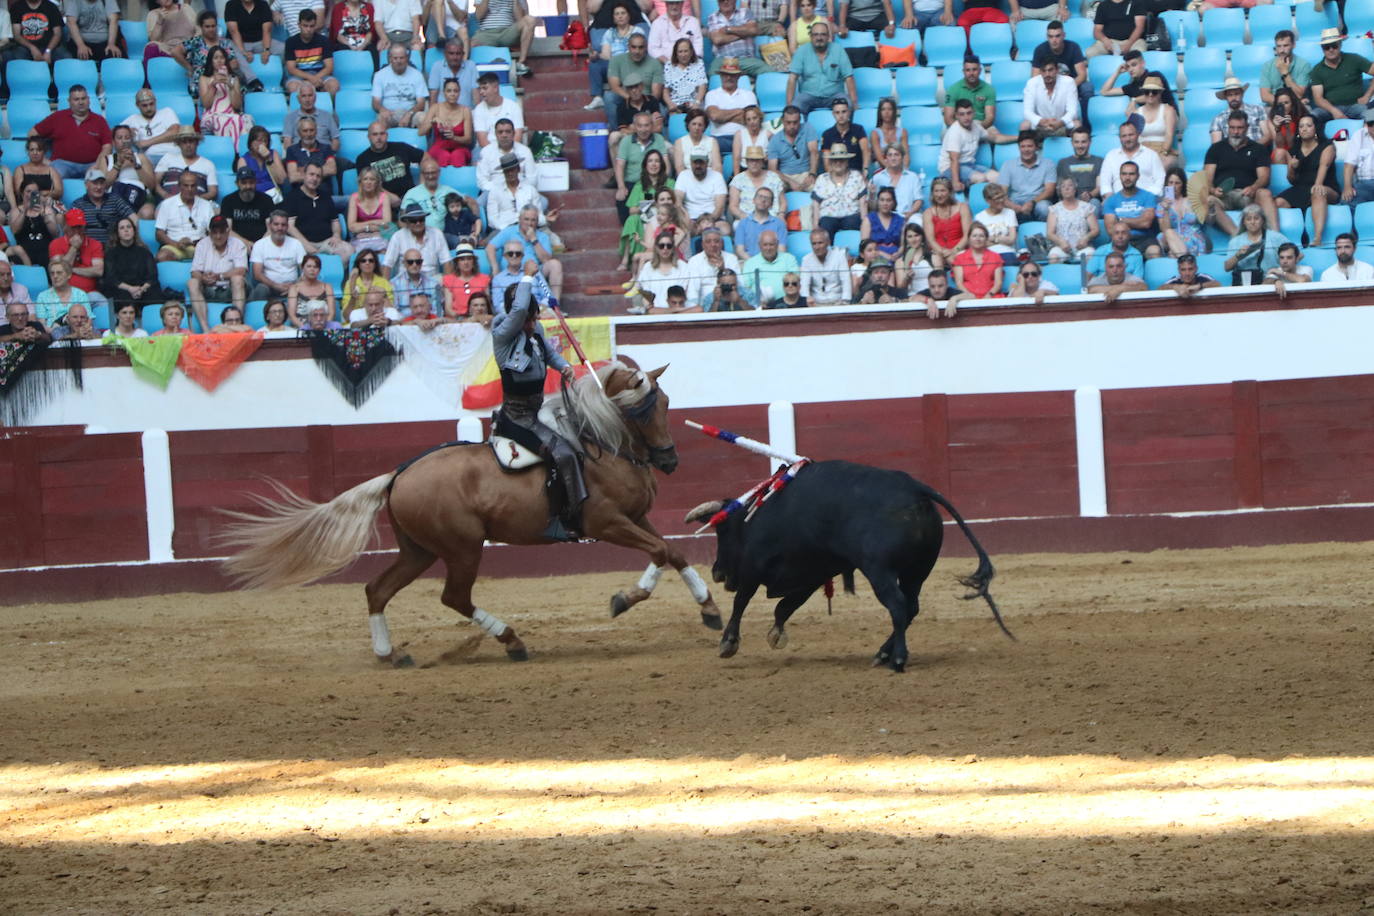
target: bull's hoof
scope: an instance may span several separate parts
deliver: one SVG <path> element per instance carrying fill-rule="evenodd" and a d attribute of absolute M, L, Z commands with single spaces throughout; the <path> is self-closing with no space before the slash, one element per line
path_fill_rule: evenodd
<path fill-rule="evenodd" d="M 885 650 L 881 650 L 876 653 L 871 663 L 872 667 L 879 667 L 888 664 L 890 656 L 889 652 Z"/>
<path fill-rule="evenodd" d="M 891 661 L 888 666 L 894 673 L 904 673 L 906 664 L 906 660 L 894 658 Z"/>
<path fill-rule="evenodd" d="M 404 654 L 397 656 L 393 656 L 391 663 L 394 668 L 410 668 L 415 667 L 415 663 L 409 654 Z"/>
<path fill-rule="evenodd" d="M 516 662 L 524 662 L 529 660 L 529 654 L 526 648 L 522 647 L 514 649 L 509 649 L 505 652 L 510 660 Z"/>
<path fill-rule="evenodd" d="M 611 617 L 615 618 L 626 612 L 631 606 L 623 592 L 618 592 L 610 599 L 610 607 Z"/>
<path fill-rule="evenodd" d="M 785 648 L 788 643 L 788 636 L 785 630 L 779 626 L 775 626 L 768 631 L 767 638 L 767 642 L 772 649 L 777 650 Z"/>
<path fill-rule="evenodd" d="M 723 622 L 722 617 L 718 614 L 714 614 L 702 613 L 701 617 L 703 625 L 712 630 L 717 631 L 723 630 Z"/>
<path fill-rule="evenodd" d="M 738 651 L 740 642 L 738 638 L 733 638 L 727 637 L 720 640 L 719 657 L 725 659 L 733 657 Z"/>

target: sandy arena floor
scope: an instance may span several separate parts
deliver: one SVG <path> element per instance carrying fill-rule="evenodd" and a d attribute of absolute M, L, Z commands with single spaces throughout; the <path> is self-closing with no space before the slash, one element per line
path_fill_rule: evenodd
<path fill-rule="evenodd" d="M 867 665 L 886 633 L 886 619 L 868 594 L 813 602 L 794 617 L 787 650 L 768 650 L 769 604 L 758 602 L 745 620 L 740 656 L 723 662 L 680 582 L 665 576 L 657 597 L 612 623 L 605 600 L 635 574 L 480 583 L 479 601 L 518 629 L 534 658 L 515 665 L 488 639 L 466 660 L 406 671 L 372 663 L 359 586 L 333 586 L 267 595 L 170 595 L 144 599 L 0 609 L 4 723 L 0 745 L 0 911 L 8 913 L 348 914 L 491 913 L 1374 913 L 1374 616 L 1370 616 L 1372 543 L 1229 550 L 999 558 L 994 591 L 1020 644 L 1002 638 L 981 606 L 959 602 L 953 575 L 971 570 L 970 560 L 943 561 L 927 586 L 924 612 L 911 631 L 912 667 L 901 677 Z M 438 579 L 403 591 L 390 612 L 393 634 L 425 665 L 472 633 L 438 604 Z"/>

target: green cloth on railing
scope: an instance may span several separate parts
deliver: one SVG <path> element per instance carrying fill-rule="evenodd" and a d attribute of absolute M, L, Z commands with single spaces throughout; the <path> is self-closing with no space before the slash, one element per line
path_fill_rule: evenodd
<path fill-rule="evenodd" d="M 110 332 L 102 339 L 102 343 L 122 347 L 127 354 L 136 373 L 165 388 L 176 368 L 184 338 L 179 333 L 136 338 L 125 338 Z"/>

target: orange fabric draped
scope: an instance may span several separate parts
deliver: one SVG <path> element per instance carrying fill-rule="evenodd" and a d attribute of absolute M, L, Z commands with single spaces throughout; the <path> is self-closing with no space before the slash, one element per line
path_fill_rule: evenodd
<path fill-rule="evenodd" d="M 263 336 L 260 332 L 186 335 L 177 362 L 184 373 L 211 393 L 262 345 Z"/>

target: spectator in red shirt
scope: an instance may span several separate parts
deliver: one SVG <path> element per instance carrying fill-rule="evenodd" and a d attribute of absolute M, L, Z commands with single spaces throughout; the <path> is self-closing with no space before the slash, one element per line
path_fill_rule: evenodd
<path fill-rule="evenodd" d="M 71 86 L 68 97 L 69 107 L 55 112 L 41 121 L 32 130 L 29 136 L 42 136 L 51 142 L 52 165 L 64 179 L 79 179 L 98 159 L 102 149 L 108 144 L 112 144 L 112 134 L 107 122 L 102 116 L 91 111 L 90 96 L 85 86 L 78 84 Z"/>
<path fill-rule="evenodd" d="M 86 217 L 80 209 L 72 208 L 66 211 L 64 219 L 66 228 L 65 235 L 50 242 L 48 250 L 50 261 L 63 261 L 71 270 L 70 285 L 85 291 L 93 306 L 108 304 L 108 300 L 98 289 L 104 270 L 104 249 L 101 243 L 88 237 L 86 231 Z"/>

